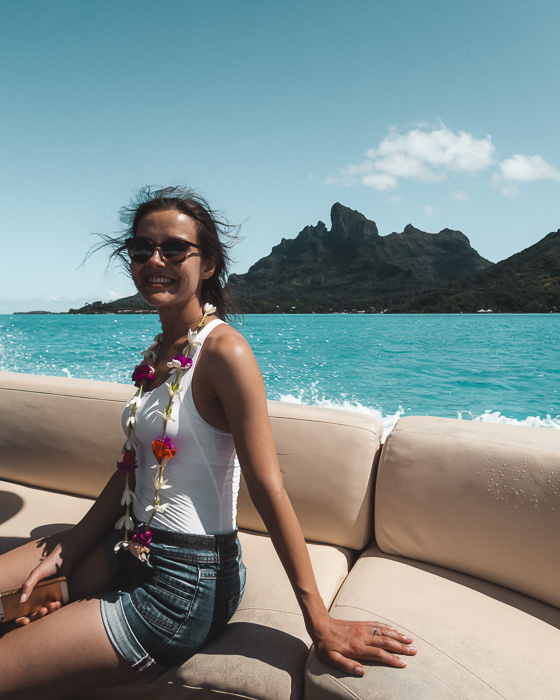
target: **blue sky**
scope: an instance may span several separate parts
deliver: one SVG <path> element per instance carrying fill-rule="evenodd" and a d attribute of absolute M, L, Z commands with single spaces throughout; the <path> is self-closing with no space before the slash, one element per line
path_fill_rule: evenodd
<path fill-rule="evenodd" d="M 383 236 L 409 224 L 434 233 L 446 227 L 462 230 L 481 255 L 495 262 L 531 245 L 560 226 L 559 52 L 560 4 L 556 0 L 414 1 L 325 0 L 158 2 L 27 0 L 21 3 L 2 0 L 0 30 L 0 203 L 4 266 L 0 282 L 0 313 L 37 309 L 63 311 L 90 301 L 126 296 L 134 291 L 130 282 L 118 269 L 106 269 L 106 256 L 98 253 L 80 269 L 79 265 L 94 240 L 90 233 L 115 231 L 119 225 L 117 211 L 143 185 L 187 184 L 197 189 L 233 222 L 244 222 L 232 270 L 243 273 L 283 237 L 292 238 L 306 225 L 329 220 L 330 207 L 337 200 L 374 220 Z"/>

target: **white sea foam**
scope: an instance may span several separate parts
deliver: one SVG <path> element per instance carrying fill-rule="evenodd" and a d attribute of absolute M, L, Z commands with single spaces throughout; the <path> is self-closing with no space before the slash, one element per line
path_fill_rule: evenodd
<path fill-rule="evenodd" d="M 560 429 L 560 416 L 552 417 L 549 413 L 545 417 L 537 416 L 527 416 L 525 419 L 521 420 L 505 416 L 499 411 L 493 411 L 487 410 L 479 415 L 475 415 L 470 411 L 462 411 L 458 412 L 458 418 L 490 423 L 497 423 L 519 425 L 525 425 L 535 427 L 543 427 L 547 428 Z"/>
<path fill-rule="evenodd" d="M 367 406 L 357 401 L 343 400 L 336 401 L 325 397 L 319 397 L 314 391 L 310 401 L 307 392 L 302 391 L 297 394 L 281 394 L 278 400 L 290 403 L 305 404 L 335 409 L 352 411 L 373 416 L 383 423 L 383 434 L 382 441 L 384 442 L 388 435 L 392 430 L 399 419 L 407 413 L 401 405 L 395 413 L 384 413 L 382 409 Z M 560 429 L 560 416 L 552 416 L 547 414 L 544 418 L 540 416 L 528 416 L 522 420 L 508 417 L 497 411 L 487 410 L 477 416 L 470 411 L 458 411 L 456 415 L 458 419 L 492 423 L 513 424 L 556 429 Z"/>
<path fill-rule="evenodd" d="M 366 406 L 357 401 L 344 400 L 340 401 L 335 401 L 324 397 L 322 398 L 317 397 L 311 402 L 304 399 L 303 392 L 299 395 L 289 394 L 284 394 L 279 397 L 279 400 L 289 403 L 308 404 L 327 408 L 352 411 L 373 416 L 383 423 L 383 442 L 391 431 L 400 417 L 404 415 L 405 412 L 401 405 L 395 413 L 386 415 L 379 409 Z"/>

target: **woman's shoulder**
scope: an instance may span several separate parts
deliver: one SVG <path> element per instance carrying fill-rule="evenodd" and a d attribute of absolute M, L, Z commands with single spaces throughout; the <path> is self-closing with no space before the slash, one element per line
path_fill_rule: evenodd
<path fill-rule="evenodd" d="M 245 357 L 254 357 L 249 344 L 241 333 L 227 323 L 221 323 L 213 329 L 211 333 L 207 336 L 204 346 L 207 359 L 216 362 L 229 364 Z"/>

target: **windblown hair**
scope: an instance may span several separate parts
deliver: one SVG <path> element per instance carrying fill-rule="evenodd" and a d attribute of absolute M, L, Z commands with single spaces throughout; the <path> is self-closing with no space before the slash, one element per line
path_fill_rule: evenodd
<path fill-rule="evenodd" d="M 236 313 L 236 307 L 226 287 L 229 265 L 231 261 L 228 250 L 235 243 L 238 226 L 229 223 L 218 216 L 201 196 L 191 189 L 176 187 L 170 187 L 154 190 L 147 186 L 139 190 L 134 200 L 120 211 L 120 218 L 125 228 L 115 236 L 101 235 L 103 242 L 99 247 L 112 247 L 111 260 L 118 260 L 130 275 L 130 262 L 126 252 L 126 240 L 136 235 L 141 219 L 151 212 L 165 210 L 175 210 L 188 216 L 195 222 L 202 256 L 215 264 L 215 270 L 212 276 L 202 281 L 201 299 L 202 303 L 212 303 L 216 308 L 218 317 L 222 319 Z"/>

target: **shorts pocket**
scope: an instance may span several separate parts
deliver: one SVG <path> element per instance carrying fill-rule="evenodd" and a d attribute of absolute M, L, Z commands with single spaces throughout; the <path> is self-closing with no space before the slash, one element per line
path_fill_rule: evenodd
<path fill-rule="evenodd" d="M 131 599 L 140 614 L 153 625 L 174 635 L 186 621 L 191 613 L 198 590 L 199 580 L 199 571 L 193 571 L 187 580 L 182 580 L 164 573 L 156 572 L 149 582 L 145 582 L 131 593 Z"/>
<path fill-rule="evenodd" d="M 230 621 L 232 617 L 237 610 L 243 596 L 244 590 L 241 590 L 239 593 L 233 596 L 228 600 L 227 609 L 227 613 L 225 623 L 226 625 Z"/>

